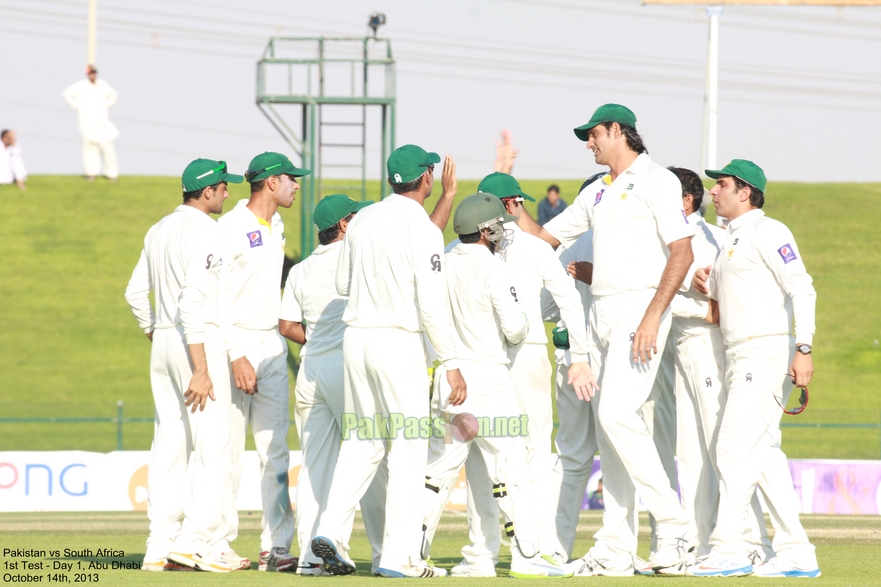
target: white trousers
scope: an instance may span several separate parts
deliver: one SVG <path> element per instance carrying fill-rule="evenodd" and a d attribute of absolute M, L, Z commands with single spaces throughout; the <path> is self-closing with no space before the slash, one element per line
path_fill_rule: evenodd
<path fill-rule="evenodd" d="M 725 349 L 720 330 L 716 328 L 700 335 L 688 337 L 677 344 L 676 359 L 677 450 L 681 499 L 687 515 L 694 526 L 694 532 L 698 539 L 697 556 L 703 556 L 710 553 L 710 537 L 715 525 L 719 498 L 719 492 L 716 459 L 716 445 L 728 394 L 724 381 L 725 365 Z M 758 497 L 754 492 L 751 501 L 752 514 L 748 516 L 749 530 L 747 538 L 752 550 L 758 551 L 764 560 L 773 555 Z"/>
<path fill-rule="evenodd" d="M 495 566 L 498 562 L 498 556 L 501 544 L 501 538 L 499 522 L 500 510 L 491 493 L 486 492 L 492 487 L 487 466 L 479 448 L 472 445 L 465 463 L 467 492 L 467 516 L 469 527 L 469 544 L 460 549 L 466 564 L 484 567 Z"/>
<path fill-rule="evenodd" d="M 341 347 L 318 355 L 309 355 L 302 358 L 295 388 L 295 420 L 300 439 L 302 462 L 296 487 L 297 529 L 301 566 L 305 563 L 322 563 L 321 559 L 311 552 L 311 538 L 316 535 L 319 517 L 326 508 L 330 486 L 340 450 L 340 423 L 344 408 L 343 352 Z M 373 569 L 378 569 L 384 531 L 387 469 L 382 466 L 361 501 L 362 515 L 373 552 Z"/>
<path fill-rule="evenodd" d="M 447 435 L 442 438 L 433 437 L 430 441 L 429 457 L 425 477 L 424 519 L 426 542 L 422 555 L 427 556 L 430 544 L 460 468 L 464 465 L 471 447 L 477 447 L 484 460 L 492 484 L 489 493 L 495 500 L 504 517 L 507 536 L 512 537 L 512 552 L 527 557 L 535 556 L 539 551 L 531 481 L 527 463 L 527 451 L 525 439 L 528 433 L 528 423 L 517 404 L 514 388 L 506 365 L 485 365 L 461 360 L 460 369 L 468 385 L 468 399 L 460 406 L 445 406 L 451 390 L 446 381 L 445 371 L 442 367 L 435 373 L 436 393 L 433 399 L 433 415 L 449 422 Z M 469 421 L 478 427 L 474 438 L 462 437 L 461 432 Z"/>
<path fill-rule="evenodd" d="M 651 394 L 642 408 L 642 414 L 648 430 L 655 444 L 670 486 L 674 491 L 678 489 L 677 467 L 675 453 L 677 438 L 677 409 L 674 389 L 675 369 L 675 343 L 669 335 L 660 358 L 660 363 Z M 650 552 L 655 552 L 657 548 L 657 525 L 654 516 L 649 512 L 649 522 L 651 530 Z"/>
<path fill-rule="evenodd" d="M 576 536 L 577 526 L 587 484 L 591 473 L 595 455 L 598 449 L 593 409 L 593 402 L 582 401 L 576 396 L 574 388 L 568 382 L 568 365 L 559 363 L 556 368 L 555 387 L 559 426 L 555 440 L 557 454 L 554 463 L 552 482 L 552 506 L 555 512 L 556 533 L 565 555 L 571 556 Z"/>
<path fill-rule="evenodd" d="M 287 346 L 277 330 L 255 331 L 236 329 L 234 334 L 246 347 L 246 356 L 256 372 L 258 392 L 253 395 L 246 394 L 237 388 L 231 376 L 232 399 L 231 422 L 232 449 L 231 462 L 231 487 L 224 504 L 224 521 L 218 548 L 225 551 L 238 534 L 238 513 L 235 503 L 241 477 L 247 429 L 250 425 L 260 463 L 260 481 L 263 512 L 261 523 L 261 551 L 267 551 L 274 547 L 290 548 L 293 542 L 295 522 L 290 500 L 288 475 L 290 463 L 287 435 L 290 422 L 287 356 Z"/>
<path fill-rule="evenodd" d="M 103 175 L 109 178 L 117 178 L 119 173 L 118 168 L 118 161 L 114 146 L 111 140 L 106 140 L 98 142 L 83 139 L 82 143 L 84 171 L 86 176 L 92 177 L 101 175 L 102 163 L 103 157 Z"/>
<path fill-rule="evenodd" d="M 230 432 L 229 428 L 230 396 L 228 366 L 219 330 L 210 327 L 206 329 L 204 346 L 215 399 L 207 401 L 205 409 L 194 414 L 185 405 L 184 395 L 192 378 L 192 368 L 182 327 L 154 330 L 151 352 L 150 372 L 154 403 L 154 436 L 148 473 L 148 516 L 150 529 L 145 557 L 149 561 L 164 560 L 171 551 L 191 553 L 199 552 L 210 546 L 221 521 L 221 508 L 227 482 L 230 454 Z"/>
<path fill-rule="evenodd" d="M 637 547 L 636 518 L 636 492 L 638 488 L 657 524 L 658 539 L 684 536 L 688 530 L 688 523 L 676 492 L 672 489 L 665 469 L 641 411 L 651 392 L 660 361 L 657 356 L 647 364 L 634 363 L 631 358 L 632 338 L 656 290 L 647 290 L 611 296 L 595 297 L 590 311 L 591 365 L 598 377 L 599 389 L 594 399 L 598 425 L 597 438 L 602 462 L 605 508 L 602 528 L 595 536 L 597 542 L 593 548 L 595 556 L 630 564 Z M 662 316 L 656 345 L 663 350 L 670 329 L 671 318 L 669 310 Z"/>
<path fill-rule="evenodd" d="M 424 480 L 428 449 L 428 438 L 418 433 L 414 439 L 397 428 L 392 439 L 380 437 L 381 428 L 387 431 L 393 416 L 397 422 L 412 418 L 429 421 L 429 401 L 430 381 L 427 371 L 427 358 L 422 335 L 397 329 L 371 329 L 347 328 L 343 343 L 345 400 L 342 442 L 327 501 L 327 508 L 321 515 L 316 534 L 334 540 L 346 556 L 348 552 L 355 506 L 367 491 L 383 459 L 388 456 L 388 475 L 385 531 L 381 561 L 383 567 L 403 566 L 419 561 L 422 536 Z M 348 417 L 358 422 L 358 429 L 346 433 Z"/>
<path fill-rule="evenodd" d="M 751 503 L 757 484 L 762 491 L 776 532 L 772 544 L 775 554 L 800 568 L 817 569 L 815 551 L 799 521 L 798 504 L 787 459 L 781 448 L 780 422 L 782 411 L 774 395 L 785 405 L 793 386 L 788 374 L 795 344 L 791 336 L 761 337 L 730 346 L 726 351 L 728 396 L 719 432 L 716 450 L 719 479 L 720 500 L 716 526 L 711 537 L 712 552 L 739 557 L 748 556 L 753 549 L 748 539 L 748 530 L 753 512 Z"/>

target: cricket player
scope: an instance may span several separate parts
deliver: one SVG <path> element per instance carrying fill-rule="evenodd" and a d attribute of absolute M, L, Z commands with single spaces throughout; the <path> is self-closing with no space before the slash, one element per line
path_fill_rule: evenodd
<path fill-rule="evenodd" d="M 526 442 L 528 419 L 519 408 L 508 366 L 508 348 L 517 346 L 527 338 L 529 319 L 522 310 L 514 279 L 506 263 L 493 256 L 504 244 L 506 212 L 499 198 L 491 194 L 481 193 L 466 197 L 457 207 L 453 227 L 462 240 L 446 257 L 446 289 L 453 320 L 460 368 L 470 384 L 468 402 L 461 406 L 448 405 L 449 387 L 440 375 L 434 402 L 434 414 L 459 427 L 450 438 L 434 437 L 430 443 L 429 463 L 426 472 L 425 522 L 427 543 L 422 553 L 425 557 L 448 495 L 450 483 L 466 460 L 472 442 L 481 451 L 494 485 L 486 491 L 495 497 L 505 519 L 506 534 L 512 539 L 511 575 L 519 578 L 571 576 L 552 557 L 554 545 L 541 546 L 536 523 L 527 460 Z"/>
<path fill-rule="evenodd" d="M 318 232 L 319 246 L 303 261 L 291 269 L 285 286 L 279 322 L 279 333 L 304 347 L 300 350 L 300 364 L 295 391 L 295 417 L 302 453 L 302 462 L 296 489 L 297 517 L 297 535 L 300 551 L 297 573 L 304 575 L 329 575 L 322 567 L 321 559 L 312 554 L 310 543 L 316 529 L 320 513 L 325 509 L 333 471 L 339 454 L 340 423 L 344 408 L 343 364 L 342 345 L 346 326 L 342 319 L 348 298 L 337 293 L 335 276 L 343 238 L 354 215 L 373 201 L 356 202 L 342 193 L 324 197 L 316 206 L 313 216 Z M 361 500 L 361 508 L 374 556 L 374 569 L 378 568 L 384 530 L 385 488 L 386 471 L 375 477 L 370 489 Z"/>
<path fill-rule="evenodd" d="M 221 329 L 219 299 L 224 260 L 217 223 L 208 214 L 221 214 L 227 191 L 227 182 L 242 183 L 242 176 L 228 174 L 225 162 L 199 158 L 188 165 L 182 175 L 183 204 L 151 228 L 146 235 L 144 247 L 125 294 L 139 325 L 152 342 L 150 371 L 155 409 L 154 437 L 148 474 L 148 515 L 150 530 L 142 569 L 155 571 L 191 568 L 215 572 L 229 572 L 233 565 L 212 552 L 213 537 L 221 522 L 222 504 L 229 475 L 230 447 L 230 398 L 229 371 Z M 149 296 L 152 290 L 156 311 L 151 307 Z"/>
<path fill-rule="evenodd" d="M 396 148 L 387 161 L 388 180 L 395 193 L 360 212 L 347 227 L 336 276 L 338 294 L 350 296 L 343 318 L 347 326 L 343 346 L 345 398 L 342 443 L 327 503 L 312 543 L 312 552 L 323 559 L 326 570 L 334 574 L 353 574 L 356 568 L 347 555 L 355 507 L 367 489 L 380 462 L 387 456 L 389 469 L 385 531 L 379 574 L 388 577 L 433 577 L 447 574 L 425 563 L 421 557 L 424 480 L 428 449 L 428 435 L 403 429 L 414 422 L 430 424 L 428 357 L 423 337 L 426 333 L 438 356 L 451 389 L 450 404 L 459 406 L 467 396 L 466 383 L 458 368 L 457 350 L 453 341 L 442 270 L 443 236 L 422 207 L 432 191 L 434 166 L 441 158 L 413 144 Z M 453 177 L 445 164 L 443 181 L 445 189 Z"/>
<path fill-rule="evenodd" d="M 657 523 L 658 547 L 648 561 L 655 571 L 682 563 L 690 547 L 689 524 L 675 491 L 671 487 L 656 447 L 640 412 L 651 392 L 659 364 L 658 349 L 663 349 L 670 329 L 669 303 L 681 286 L 693 259 L 690 240 L 695 232 L 683 213 L 679 181 L 672 173 L 652 162 L 636 129 L 636 116 L 623 105 L 607 104 L 597 108 L 589 122 L 574 131 L 593 153 L 598 164 L 609 166 L 609 174 L 585 188 L 570 207 L 542 228 L 528 227 L 554 247 L 569 244 L 593 227 L 594 260 L 591 290 L 594 297 L 590 314 L 591 364 L 600 377 L 595 407 L 598 424 L 597 438 L 602 459 L 605 507 L 603 528 L 596 534 L 597 543 L 582 559 L 577 575 L 632 575 L 637 542 L 634 511 L 636 507 L 635 490 L 636 486 Z"/>
<path fill-rule="evenodd" d="M 118 137 L 120 131 L 109 121 L 108 110 L 116 103 L 118 94 L 106 81 L 98 79 L 98 71 L 94 65 L 88 65 L 86 69 L 87 79 L 78 81 L 62 92 L 63 99 L 77 112 L 78 124 L 82 140 L 84 172 L 88 180 L 92 181 L 101 171 L 103 158 L 103 175 L 112 181 L 116 181 L 118 174 L 118 162 L 114 146 L 112 141 Z"/>
<path fill-rule="evenodd" d="M 815 327 L 815 291 L 792 233 L 780 222 L 766 217 L 762 210 L 767 180 L 761 168 L 749 160 L 733 159 L 722 170 L 706 170 L 708 176 L 717 180 L 711 192 L 717 213 L 729 219 L 719 255 L 713 265 L 695 271 L 693 287 L 718 302 L 721 333 L 726 349 L 726 379 L 728 395 L 716 445 L 720 497 L 717 521 L 710 540 L 712 549 L 709 557 L 686 571 L 691 576 L 727 576 L 753 574 L 762 577 L 820 577 L 815 551 L 799 521 L 796 496 L 787 460 L 781 449 L 780 417 L 793 385 L 806 388 L 813 375 L 811 348 Z M 750 503 L 757 485 L 762 489 L 776 531 L 772 544 L 776 556 L 760 566 L 754 566 L 745 527 L 751 515 Z"/>
<path fill-rule="evenodd" d="M 231 326 L 227 334 L 228 357 L 231 365 L 232 409 L 231 441 L 232 445 L 231 484 L 224 507 L 224 522 L 218 548 L 231 553 L 229 545 L 237 535 L 238 515 L 235 504 L 242 468 L 247 426 L 251 427 L 260 464 L 260 482 L 263 508 L 259 571 L 295 572 L 298 560 L 289 552 L 294 536 L 294 518 L 288 490 L 289 452 L 286 439 L 289 425 L 287 346 L 278 331 L 281 297 L 281 279 L 285 244 L 284 225 L 277 209 L 291 207 L 299 186 L 296 179 L 309 174 L 310 170 L 298 168 L 282 153 L 266 152 L 253 158 L 244 177 L 250 183 L 250 199 L 239 201 L 235 208 L 218 221 L 227 256 L 228 283 L 223 297 Z"/>

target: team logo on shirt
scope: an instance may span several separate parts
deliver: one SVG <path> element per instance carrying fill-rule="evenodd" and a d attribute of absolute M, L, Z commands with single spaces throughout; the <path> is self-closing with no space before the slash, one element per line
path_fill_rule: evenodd
<path fill-rule="evenodd" d="M 260 246 L 263 246 L 262 237 L 260 230 L 247 233 L 250 245 L 251 249 L 252 248 Z"/>
<path fill-rule="evenodd" d="M 430 259 L 431 264 L 432 268 L 432 271 L 439 273 L 441 270 L 441 263 L 439 254 L 433 254 Z"/>
<path fill-rule="evenodd" d="M 598 192 L 595 199 L 594 206 L 595 206 L 600 203 L 601 200 L 604 192 L 605 188 L 604 188 Z"/>
<path fill-rule="evenodd" d="M 785 265 L 786 264 L 797 259 L 796 255 L 790 244 L 785 244 L 776 251 L 781 255 Z"/>
<path fill-rule="evenodd" d="M 631 183 L 627 186 L 627 190 L 632 190 L 634 187 L 634 185 L 635 184 Z"/>
<path fill-rule="evenodd" d="M 516 290 L 514 286 L 511 286 L 510 288 L 510 292 L 515 302 L 519 303 L 519 298 L 518 300 Z"/>

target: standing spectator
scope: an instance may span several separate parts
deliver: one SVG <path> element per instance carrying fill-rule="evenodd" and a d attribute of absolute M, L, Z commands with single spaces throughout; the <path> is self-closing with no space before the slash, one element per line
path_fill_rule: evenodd
<path fill-rule="evenodd" d="M 0 151 L 0 184 L 7 184 L 15 182 L 21 191 L 26 189 L 25 182 L 27 174 L 23 161 L 20 148 L 16 142 L 16 134 L 14 130 L 9 129 L 5 129 L 0 132 L 0 137 L 3 147 Z"/>
<path fill-rule="evenodd" d="M 98 71 L 93 65 L 88 65 L 86 71 L 88 79 L 76 82 L 65 90 L 62 95 L 67 103 L 77 112 L 79 128 L 82 140 L 84 170 L 88 180 L 92 182 L 101 170 L 103 157 L 103 174 L 111 181 L 116 181 L 118 174 L 118 162 L 112 141 L 119 136 L 118 130 L 108 119 L 108 109 L 117 102 L 117 92 L 104 81 L 97 79 Z"/>
<path fill-rule="evenodd" d="M 560 191 L 558 185 L 550 185 L 547 190 L 547 197 L 539 203 L 538 210 L 538 223 L 542 226 L 565 210 L 568 205 L 567 202 L 560 197 Z"/>

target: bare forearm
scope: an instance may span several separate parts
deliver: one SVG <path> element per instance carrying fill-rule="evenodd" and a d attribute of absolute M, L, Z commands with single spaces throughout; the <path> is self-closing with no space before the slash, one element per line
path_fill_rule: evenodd
<path fill-rule="evenodd" d="M 646 311 L 646 315 L 652 315 L 659 318 L 668 307 L 682 284 L 693 261 L 693 254 L 690 244 L 690 239 L 683 239 L 670 244 L 671 252 L 663 273 L 656 293 Z"/>
<path fill-rule="evenodd" d="M 204 344 L 200 343 L 198 344 L 189 344 L 188 347 L 190 357 L 193 367 L 194 373 L 207 373 L 208 369 L 206 356 L 204 348 Z"/>
<path fill-rule="evenodd" d="M 445 192 L 438 201 L 433 211 L 430 215 L 431 221 L 442 231 L 444 231 L 450 217 L 455 193 L 449 194 Z"/>
<path fill-rule="evenodd" d="M 298 344 L 304 345 L 306 343 L 305 328 L 303 323 L 284 320 L 279 320 L 279 332 L 286 338 Z"/>

